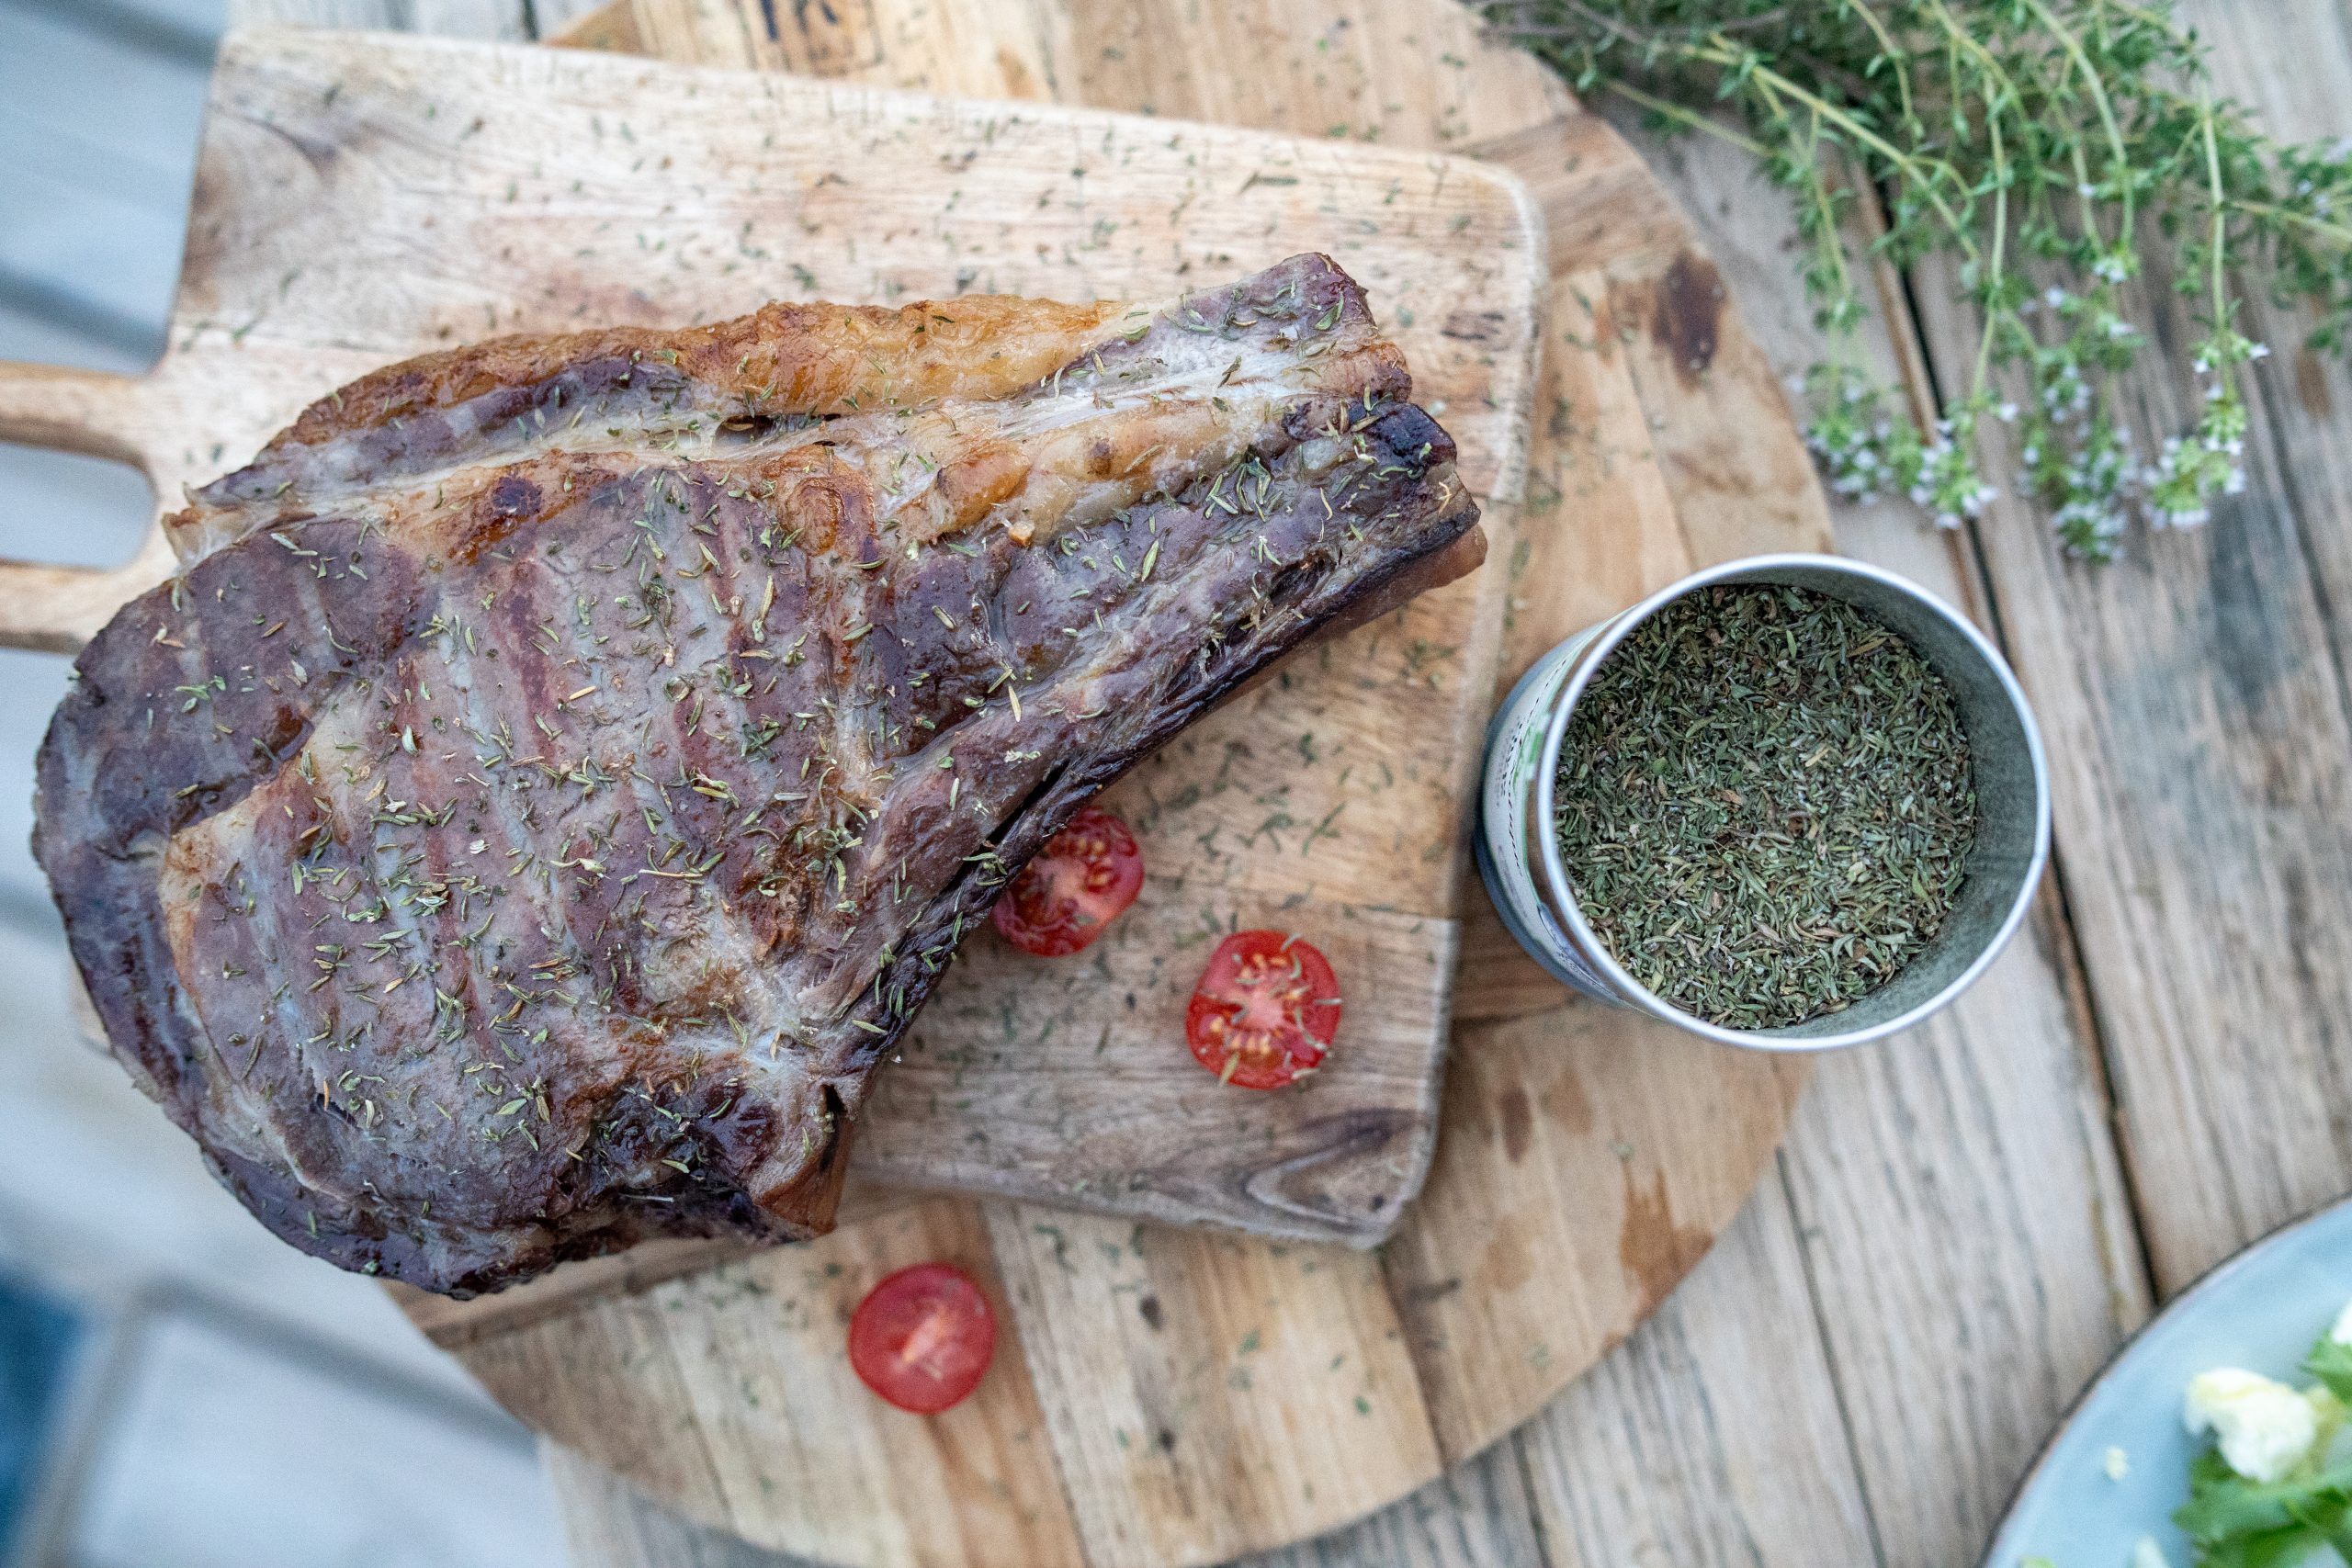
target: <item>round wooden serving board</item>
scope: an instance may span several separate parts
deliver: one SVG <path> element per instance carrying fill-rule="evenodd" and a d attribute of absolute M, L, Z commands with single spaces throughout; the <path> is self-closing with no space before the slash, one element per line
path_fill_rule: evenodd
<path fill-rule="evenodd" d="M 1712 1049 L 1625 1013 L 1571 1000 L 1513 947 L 1472 884 L 1465 896 L 1438 1145 L 1421 1197 L 1378 1252 L 1145 1224 L 1010 1201 L 857 1191 L 832 1236 L 763 1253 L 696 1243 L 653 1244 L 473 1304 L 410 1297 L 411 1313 L 525 1420 L 668 1504 L 758 1542 L 836 1563 L 1174 1568 L 1285 1544 L 1340 1525 L 1409 1491 L 1510 1430 L 1628 1333 L 1703 1253 L 1770 1160 L 1804 1074 L 1801 1064 Z M 635 0 L 594 17 L 573 41 L 684 62 L 759 68 L 957 95 L 1035 99 L 1492 159 L 1527 183 L 1548 231 L 1551 281 L 1522 508 L 1487 509 L 1502 625 L 1458 649 L 1469 680 L 1506 684 L 1546 647 L 1698 564 L 1756 551 L 1827 548 L 1826 512 L 1780 391 L 1679 214 L 1627 146 L 1534 62 L 1482 39 L 1469 15 L 1440 0 Z M 887 1270 L 931 1258 L 958 1261 L 984 1283 L 1009 1329 L 979 1393 L 943 1417 L 911 1417 L 873 1400 L 846 1368 L 842 1329 L 854 1302 Z M 19 371 L 0 423 L 23 437 L 137 457 L 136 438 L 99 439 L 122 393 L 73 374 L 35 388 Z M 17 599 L 0 594 L 0 638 L 19 620 L 54 647 L 105 615 L 109 584 L 19 576 Z M 658 107 L 635 106 L 646 158 L 661 157 Z M 125 593 L 165 569 L 145 557 L 123 572 Z"/>
<path fill-rule="evenodd" d="M 477 1336 L 459 1314 L 434 1314 L 478 1376 L 533 1424 L 686 1513 L 764 1544 L 844 1564 L 1088 1564 L 1170 1568 L 1286 1544 L 1331 1529 L 1399 1496 L 1510 1431 L 1630 1332 L 1703 1253 L 1766 1168 L 1805 1074 L 1803 1064 L 1716 1050 L 1623 1012 L 1571 999 L 1517 951 L 1471 883 L 1437 1156 L 1420 1199 L 1379 1254 L 1148 1226 L 1023 1204 L 931 1197 L 851 1219 L 820 1243 L 709 1265 L 694 1247 L 610 1261 L 590 1294 Z M 578 41 L 664 57 L 975 96 L 1035 98 L 1490 157 L 1525 179 L 1544 213 L 1553 277 L 1523 512 L 1488 518 L 1491 571 L 1510 575 L 1497 692 L 1552 643 L 1701 563 L 1766 550 L 1828 548 L 1827 513 L 1781 393 L 1679 212 L 1627 145 L 1535 62 L 1492 42 L 1449 0 L 855 0 L 785 7 L 736 0 L 640 0 L 599 13 Z M 957 1259 L 981 1279 L 1014 1326 L 980 1395 L 929 1421 L 883 1408 L 853 1380 L 840 1348 L 849 1310 L 882 1272 L 931 1257 Z"/>

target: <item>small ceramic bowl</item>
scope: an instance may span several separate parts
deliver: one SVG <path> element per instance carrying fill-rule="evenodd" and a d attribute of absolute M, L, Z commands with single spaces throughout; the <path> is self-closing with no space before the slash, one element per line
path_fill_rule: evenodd
<path fill-rule="evenodd" d="M 2051 815 L 2046 764 L 2038 729 L 2013 674 L 1995 649 L 1966 619 L 1912 582 L 1872 566 L 1826 555 L 1778 555 L 1743 558 L 1696 572 L 1555 648 L 1517 683 L 1489 728 L 1476 847 L 1481 874 L 1506 925 L 1536 961 L 1563 983 L 1607 1003 L 1635 1008 L 1716 1042 L 1770 1051 L 1816 1051 L 1873 1041 L 1916 1023 L 1951 1001 L 1990 964 L 2023 920 L 2047 858 Z M 1713 585 L 1743 583 L 1792 585 L 1848 602 L 1905 637 L 1951 687 L 1969 741 L 1981 819 L 1957 901 L 1930 942 L 1885 985 L 1849 1008 L 1787 1029 L 1745 1031 L 1722 1027 L 1672 1006 L 1634 979 L 1600 942 L 1577 906 L 1551 824 L 1555 820 L 1555 780 L 1571 716 L 1599 666 L 1643 622 L 1687 594 Z"/>

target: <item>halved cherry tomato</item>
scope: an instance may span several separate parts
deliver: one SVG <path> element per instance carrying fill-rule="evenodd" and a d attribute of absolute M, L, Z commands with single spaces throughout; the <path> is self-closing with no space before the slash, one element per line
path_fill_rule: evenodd
<path fill-rule="evenodd" d="M 1145 873 L 1139 847 L 1125 824 L 1111 814 L 1088 806 L 1054 837 L 1015 878 L 993 908 L 993 919 L 1002 937 L 1028 953 L 1050 957 L 1074 954 L 1092 943 L 1106 924 L 1135 902 Z"/>
<path fill-rule="evenodd" d="M 1195 1058 L 1223 1080 L 1250 1089 L 1282 1088 L 1317 1068 L 1337 1032 L 1340 1010 L 1339 984 L 1329 963 L 1315 946 L 1279 931 L 1257 930 L 1230 934 L 1216 949 L 1188 1006 L 1185 1034 Z"/>
<path fill-rule="evenodd" d="M 884 1279 L 863 1299 L 852 1316 L 848 1342 L 849 1359 L 860 1379 L 881 1398 L 899 1408 L 921 1415 L 938 1414 L 961 1401 L 978 1386 L 992 1358 L 996 1335 L 995 1318 L 986 1297 L 966 1274 L 947 1264 L 925 1263 L 899 1270 Z"/>

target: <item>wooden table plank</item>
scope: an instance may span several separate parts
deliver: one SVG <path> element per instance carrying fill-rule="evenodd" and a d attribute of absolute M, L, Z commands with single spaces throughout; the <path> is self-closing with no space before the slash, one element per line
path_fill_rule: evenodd
<path fill-rule="evenodd" d="M 2013 1483 L 2070 1399 L 2147 1310 L 2143 1269 L 2110 1131 L 2096 1040 L 2074 997 L 2072 945 L 2053 888 L 2008 953 L 1948 1013 L 1885 1044 L 1826 1058 L 1783 1146 L 1782 1164 L 1818 1302 L 1821 1325 L 1881 1550 L 1887 1563 L 1962 1563 L 1983 1547 Z M 1744 154 L 1713 142 L 1646 140 L 1626 128 L 1691 212 L 1739 294 L 1744 317 L 1784 376 L 1796 376 L 1819 351 L 1819 337 L 1787 260 L 1797 235 L 1788 204 L 1753 176 Z M 1926 529 L 1906 502 L 1834 505 L 1839 548 L 1907 574 L 1985 622 L 1965 537 Z M 1897 344 L 1883 333 L 1870 345 L 1880 374 L 1897 375 Z"/>
<path fill-rule="evenodd" d="M 1515 1439 L 1526 1459 L 1551 1562 L 1604 1568 L 1657 1562 L 1680 1568 L 1826 1568 L 1885 1561 L 1873 1545 L 1824 1342 L 1814 1318 L 1792 1215 L 1781 1183 L 1770 1179 L 1681 1290 L 1621 1349 L 1568 1389 Z"/>
<path fill-rule="evenodd" d="M 2291 830 L 2274 833 L 2275 751 L 2262 755 L 2263 782 L 2246 839 L 2275 884 L 2286 954 L 2264 954 L 2291 977 L 2233 1020 L 2232 1036 L 2255 1053 L 2207 1066 L 2193 1112 L 2204 1136 L 2188 1149 L 2166 1149 L 2129 1123 L 2154 1250 L 2168 1260 L 2167 1291 L 2237 1245 L 2352 1188 L 2352 1055 L 2345 1048 L 2352 1016 L 2352 931 L 2343 915 L 2352 897 L 2352 852 L 2345 830 L 2348 756 L 2343 743 L 2348 606 L 2352 606 L 2352 380 L 2340 355 L 2318 355 L 2301 345 L 2308 321 L 2278 311 L 2257 296 L 2242 328 L 2275 349 L 2250 379 L 2249 498 L 2217 511 L 2210 542 L 2217 567 L 2239 512 L 2283 510 L 2294 523 L 2284 570 L 2309 577 L 2323 637 L 2307 642 L 2272 627 L 2268 604 L 2245 603 L 2240 581 L 2218 581 L 2215 604 L 2227 642 L 2267 629 L 2261 659 L 2212 665 L 2211 678 L 2250 705 L 2272 707 L 2261 673 L 2271 670 L 2335 694 L 2320 723 L 2292 731 L 2289 752 L 2320 750 L 2297 794 Z M 2249 104 L 2279 138 L 2329 141 L 2345 134 L 2352 92 L 2352 17 L 2330 0 L 2283 0 L 2250 8 L 2194 0 L 2183 14 L 2211 44 L 2215 88 Z M 2260 1206 L 2245 1203 L 2236 1230 L 2184 1235 L 2165 1209 L 2176 1190 L 2234 1167 L 2291 1129 L 2295 1149 L 2284 1151 Z M 2160 1104 L 2185 1065 L 2169 1060 L 2153 1084 L 2136 1058 L 2129 1077 L 2118 1072 L 2128 1100 Z M 2307 830 L 2328 852 L 2306 863 L 2294 840 Z M 2224 884 L 2204 889 L 2209 910 L 2229 897 Z M 2168 1162 L 2161 1188 L 2151 1184 L 2158 1160 Z M 2207 1042 L 2182 1043 L 2206 1063 Z M 2187 371 L 2175 355 L 2174 373 L 2186 385 Z"/>
<path fill-rule="evenodd" d="M 2121 562 L 2100 570 L 2060 558 L 2036 513 L 2004 493 L 1975 529 L 2014 662 L 2043 720 L 2053 764 L 2059 865 L 2111 1076 L 2157 1293 L 2167 1295 L 2248 1241 L 2352 1186 L 2352 928 L 2340 916 L 2352 894 L 2352 845 L 2343 829 L 2352 791 L 2352 734 L 2341 648 L 2347 525 L 2345 425 L 2334 413 L 2342 373 L 2294 353 L 2300 330 L 2256 309 L 2247 324 L 2282 350 L 2247 378 L 2254 426 L 2247 493 L 2222 502 L 2205 529 L 2129 537 Z M 2212 41 L 2217 90 L 2268 100 L 2283 134 L 2340 129 L 2352 66 L 2337 7 L 2312 3 L 2248 8 L 2191 4 L 2182 14 Z M 2199 397 L 2188 347 L 2199 334 L 2162 277 L 2139 286 L 2157 321 L 2154 345 L 2120 389 L 2147 435 L 2188 427 Z M 1974 353 L 1976 324 L 1950 301 L 1949 277 L 1921 269 L 1924 341 L 1940 364 Z M 1986 446 L 1986 471 L 2005 475 L 2017 466 L 1996 427 Z"/>
<path fill-rule="evenodd" d="M 1504 1444 L 1353 1528 L 1283 1551 L 1241 1560 L 1234 1568 L 1498 1568 L 1544 1562 L 1524 1467 L 1515 1445 Z M 547 1469 L 561 1507 L 575 1568 L 821 1568 L 807 1560 L 768 1551 L 689 1521 L 647 1499 L 595 1466 L 552 1445 L 546 1446 Z"/>
<path fill-rule="evenodd" d="M 1287 1550 L 1247 1559 L 1236 1568 L 1487 1568 L 1543 1562 L 1545 1556 L 1524 1467 L 1514 1443 L 1507 1441 L 1353 1528 Z"/>
<path fill-rule="evenodd" d="M 2343 824 L 2352 784 L 2345 682 L 2327 649 L 2330 627 L 2290 493 L 2293 465 L 2267 439 L 2249 449 L 2250 489 L 2204 532 L 2131 540 L 2127 560 L 2100 572 L 2056 562 L 2033 514 L 2005 498 L 1993 504 L 1980 531 L 2009 645 L 2050 740 L 2059 861 L 2115 1083 L 2156 1280 L 2167 1294 L 2247 1241 L 2344 1189 L 2352 1172 L 2339 1107 L 2347 1100 L 2339 1042 L 2352 1027 L 2352 935 L 2335 917 L 2352 883 Z M 2133 374 L 2127 395 L 2166 428 L 2194 418 L 2186 368 L 2157 365 Z M 1974 328 L 1939 299 L 1925 314 L 1928 342 L 1942 357 L 1962 353 Z M 2173 342 L 2194 335 L 2168 298 L 2159 305 Z M 1994 472 L 2015 467 L 1998 432 L 1985 446 Z M 2273 378 L 2253 400 L 2257 422 L 2276 416 Z"/>

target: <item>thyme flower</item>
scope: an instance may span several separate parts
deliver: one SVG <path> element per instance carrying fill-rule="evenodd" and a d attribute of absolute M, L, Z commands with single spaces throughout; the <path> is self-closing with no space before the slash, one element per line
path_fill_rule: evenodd
<path fill-rule="evenodd" d="M 2341 349 L 2352 310 L 2352 172 L 2347 147 L 2285 145 L 2263 134 L 2244 107 L 2211 93 L 2202 44 L 2160 0 L 1482 0 L 1489 22 L 1559 70 L 1581 94 L 1608 93 L 1639 107 L 1657 128 L 1710 133 L 1740 144 L 1796 202 L 1803 281 L 1828 350 L 1804 379 L 1811 446 L 1831 488 L 1851 497 L 1905 493 L 1945 526 L 1976 517 L 1996 494 L 1974 440 L 1987 418 L 2008 423 L 2022 457 L 2016 486 L 2041 502 L 2064 547 L 2093 559 L 2111 558 L 2135 515 L 2153 527 L 2194 525 L 2245 485 L 2243 369 L 2267 351 L 2238 331 L 2243 275 L 2259 272 L 2273 299 L 2309 311 L 2313 348 Z M 1858 331 L 1869 313 L 1847 249 L 1857 217 L 1883 220 L 1871 251 L 1899 269 L 1942 258 L 1981 333 L 1962 381 L 1940 389 L 1941 416 L 1923 433 L 1862 366 Z M 2203 402 L 2191 430 L 2135 433 L 2123 417 L 2116 384 L 2150 342 L 2131 310 L 2143 265 L 2181 293 L 2201 335 L 2192 350 Z"/>

